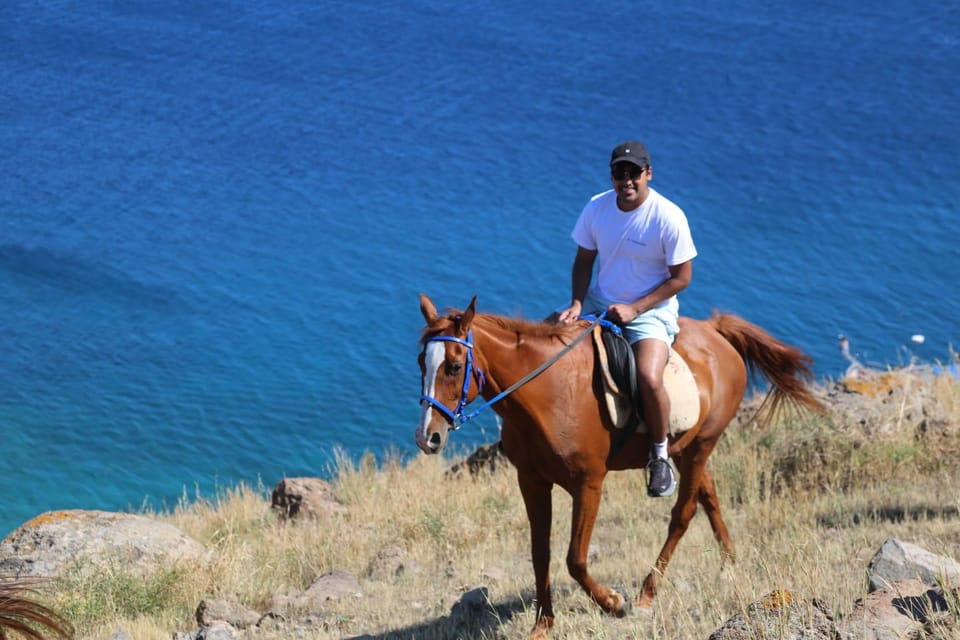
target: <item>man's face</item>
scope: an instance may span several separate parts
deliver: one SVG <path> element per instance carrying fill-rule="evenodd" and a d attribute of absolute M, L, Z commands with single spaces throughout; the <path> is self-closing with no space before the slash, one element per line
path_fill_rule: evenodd
<path fill-rule="evenodd" d="M 630 210 L 640 205 L 645 199 L 648 193 L 648 184 L 652 174 L 650 166 L 644 168 L 629 162 L 621 162 L 614 165 L 611 169 L 611 180 L 618 197 L 618 203 L 622 209 Z"/>

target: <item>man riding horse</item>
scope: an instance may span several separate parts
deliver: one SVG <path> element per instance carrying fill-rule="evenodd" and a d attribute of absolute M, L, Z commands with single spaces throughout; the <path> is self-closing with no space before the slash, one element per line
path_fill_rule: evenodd
<path fill-rule="evenodd" d="M 679 307 L 677 294 L 688 286 L 692 277 L 692 260 L 697 254 L 685 214 L 679 207 L 649 186 L 653 173 L 648 152 L 641 142 L 630 141 L 617 146 L 612 152 L 610 161 L 612 189 L 593 196 L 582 211 L 572 233 L 578 248 L 572 270 L 572 298 L 570 304 L 553 316 L 555 321 L 571 324 L 584 314 L 606 313 L 606 318 L 620 325 L 635 354 L 639 405 L 654 445 L 648 468 L 648 494 L 653 497 L 669 496 L 676 490 L 676 481 L 667 456 L 670 401 L 663 380 L 671 346 L 678 332 Z M 595 261 L 598 267 L 596 282 L 590 287 Z"/>

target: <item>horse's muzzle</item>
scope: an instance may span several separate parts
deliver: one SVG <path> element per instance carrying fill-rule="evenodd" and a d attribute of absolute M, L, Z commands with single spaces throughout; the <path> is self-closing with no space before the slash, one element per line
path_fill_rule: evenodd
<path fill-rule="evenodd" d="M 424 434 L 418 431 L 416 441 L 419 447 L 424 453 L 433 455 L 441 452 L 445 448 L 447 431 L 434 431 Z"/>
<path fill-rule="evenodd" d="M 443 439 L 439 432 L 435 432 L 430 435 L 427 443 L 429 449 L 431 453 L 439 453 L 443 449 L 444 445 Z"/>

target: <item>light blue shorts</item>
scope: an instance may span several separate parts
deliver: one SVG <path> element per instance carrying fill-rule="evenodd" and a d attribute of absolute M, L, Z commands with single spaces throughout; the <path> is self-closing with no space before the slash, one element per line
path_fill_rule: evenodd
<path fill-rule="evenodd" d="M 672 345 L 679 330 L 678 321 L 679 304 L 675 296 L 660 306 L 644 312 L 622 327 L 624 336 L 631 345 L 642 339 L 659 339 L 668 345 Z M 591 314 L 598 315 L 607 309 L 613 302 L 600 297 L 590 292 L 586 297 L 582 306 L 584 315 Z"/>

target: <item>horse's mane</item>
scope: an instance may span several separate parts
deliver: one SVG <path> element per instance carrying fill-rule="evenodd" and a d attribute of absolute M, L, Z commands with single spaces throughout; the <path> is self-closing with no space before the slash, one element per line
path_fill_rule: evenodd
<path fill-rule="evenodd" d="M 494 327 L 524 335 L 524 337 L 553 337 L 564 336 L 570 333 L 570 326 L 539 321 L 535 321 L 519 318 L 514 318 L 488 313 L 486 314 L 477 314 L 473 322 L 478 325 Z"/>
<path fill-rule="evenodd" d="M 547 338 L 564 338 L 570 335 L 572 331 L 582 330 L 581 323 L 570 325 L 557 324 L 520 318 L 515 318 L 489 313 L 476 313 L 473 322 L 475 326 L 484 327 L 503 330 L 521 335 L 526 339 Z M 421 338 L 421 342 L 450 328 L 457 322 L 463 311 L 449 309 L 433 325 L 425 329 Z"/>

